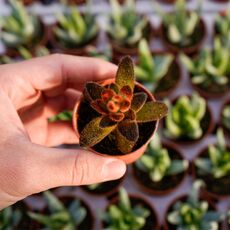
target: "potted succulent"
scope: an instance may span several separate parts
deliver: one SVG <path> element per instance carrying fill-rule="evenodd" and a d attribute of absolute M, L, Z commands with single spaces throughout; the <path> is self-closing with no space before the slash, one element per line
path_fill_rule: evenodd
<path fill-rule="evenodd" d="M 192 189 L 188 195 L 182 196 L 175 199 L 169 206 L 166 212 L 164 228 L 166 230 L 171 229 L 169 230 L 177 229 L 177 230 L 181 229 L 208 230 L 216 230 L 220 229 L 220 225 L 218 222 L 223 221 L 224 215 L 217 212 L 215 205 L 211 201 L 202 199 L 199 197 L 199 193 L 200 189 L 203 185 L 202 181 L 198 181 L 194 182 Z"/>
<path fill-rule="evenodd" d="M 194 178 L 198 178 L 203 180 L 206 185 L 205 189 L 207 193 L 215 198 L 223 198 L 230 197 L 230 147 L 226 145 L 224 137 L 223 130 L 218 128 L 217 135 L 217 145 L 210 145 L 201 151 L 198 155 L 194 161 Z"/>
<path fill-rule="evenodd" d="M 221 110 L 221 125 L 223 128 L 226 134 L 228 134 L 229 137 L 230 135 L 230 101 L 227 101 L 223 106 Z"/>
<path fill-rule="evenodd" d="M 22 201 L 17 203 L 12 206 L 6 208 L 0 211 L 0 229 L 3 230 L 8 230 L 25 229 L 32 230 L 36 228 L 37 227 L 36 223 L 32 221 L 29 217 L 26 212 L 28 211 L 28 207 L 24 201 Z"/>
<path fill-rule="evenodd" d="M 208 48 L 201 50 L 199 54 L 196 58 L 192 59 L 185 55 L 181 54 L 181 59 L 184 64 L 187 68 L 189 72 L 192 83 L 196 90 L 200 92 L 201 95 L 207 98 L 222 96 L 229 90 L 230 86 L 230 54 L 229 50 L 225 47 L 221 45 L 221 42 L 219 38 L 216 38 L 214 44 L 213 50 Z"/>
<path fill-rule="evenodd" d="M 94 223 L 94 218 L 90 209 L 88 205 L 84 201 L 80 200 L 72 195 L 64 196 L 57 198 L 49 191 L 44 192 L 44 196 L 47 202 L 47 206 L 45 208 L 42 213 L 30 212 L 27 214 L 34 220 L 41 224 L 37 229 L 41 229 L 42 226 L 49 230 L 53 230 L 68 229 L 72 230 L 79 229 L 79 230 L 84 229 L 88 230 L 93 229 Z"/>
<path fill-rule="evenodd" d="M 20 1 L 16 0 L 9 0 L 12 10 L 10 15 L 5 17 L 4 18 L 1 24 L 1 38 L 3 42 L 6 46 L 7 50 L 6 54 L 10 56 L 18 56 L 17 48 L 21 46 L 28 47 L 34 49 L 38 45 L 45 45 L 48 40 L 48 32 L 46 27 L 40 19 L 36 16 L 28 13 L 26 9 Z"/>
<path fill-rule="evenodd" d="M 174 53 L 183 52 L 191 55 L 197 52 L 200 48 L 206 36 L 206 28 L 205 24 L 203 20 L 200 16 L 200 5 L 196 11 L 187 11 L 186 6 L 185 0 L 177 0 L 175 5 L 175 9 L 173 12 L 165 13 L 159 9 L 158 11 L 162 18 L 162 23 L 160 27 L 160 32 L 162 40 L 167 49 Z"/>
<path fill-rule="evenodd" d="M 163 98 L 171 93 L 177 86 L 181 78 L 181 71 L 180 67 L 178 63 L 171 54 L 167 53 L 155 53 L 151 54 L 151 52 L 147 42 L 145 39 L 142 39 L 139 44 L 138 53 L 139 51 L 138 59 L 138 63 L 135 67 L 135 72 L 137 79 L 145 85 L 150 91 L 154 93 L 157 98 Z"/>
<path fill-rule="evenodd" d="M 110 46 L 107 46 L 103 51 L 99 51 L 95 46 L 88 46 L 86 51 L 86 55 L 90 57 L 94 57 L 104 59 L 102 60 L 110 61 L 111 63 L 112 59 L 112 51 Z"/>
<path fill-rule="evenodd" d="M 191 144 L 204 138 L 207 134 L 211 132 L 213 128 L 213 117 L 211 112 L 204 98 L 200 97 L 197 93 L 194 93 L 190 96 L 182 95 L 174 100 L 173 103 L 167 102 L 168 108 L 169 106 L 169 111 L 168 115 L 165 119 L 164 126 L 164 135 L 171 140 L 178 143 L 185 144 Z"/>
<path fill-rule="evenodd" d="M 57 18 L 57 23 L 53 26 L 51 38 L 51 42 L 53 47 L 59 51 L 67 54 L 80 55 L 84 55 L 86 52 L 87 45 L 96 43 L 99 30 L 98 26 L 94 17 L 88 9 L 84 14 L 80 14 L 77 8 L 72 6 L 72 7 L 66 9 L 67 12 L 59 14 Z"/>
<path fill-rule="evenodd" d="M 103 229 L 109 229 L 114 230 L 118 229 L 127 230 L 133 229 L 131 230 L 153 230 L 151 229 L 159 230 L 159 226 L 158 219 L 154 210 L 148 201 L 139 196 L 131 195 L 127 194 L 125 189 L 121 188 L 119 192 L 119 197 L 114 198 L 108 205 L 105 211 L 102 216 L 102 221 Z"/>
<path fill-rule="evenodd" d="M 111 15 L 108 20 L 105 30 L 106 29 L 107 34 L 113 50 L 114 61 L 116 62 L 124 55 L 130 55 L 137 54 L 137 49 L 139 41 L 143 38 L 149 39 L 151 32 L 151 28 L 150 24 L 147 19 L 146 16 L 140 15 L 136 12 L 135 5 L 133 0 L 126 0 L 124 6 L 120 6 L 117 0 L 110 0 L 111 8 Z"/>
<path fill-rule="evenodd" d="M 163 195 L 167 194 L 171 192 L 182 183 L 187 173 L 189 162 L 183 158 L 181 154 L 173 145 L 165 144 L 162 145 L 159 136 L 155 134 L 155 137 L 150 143 L 144 155 L 143 155 L 137 160 L 133 166 L 134 175 L 138 183 L 144 191 L 156 195 Z"/>
<path fill-rule="evenodd" d="M 75 130 L 80 140 L 80 146 L 89 148 L 96 153 L 108 156 L 113 156 L 122 159 L 127 163 L 131 163 L 141 156 L 155 131 L 158 125 L 159 120 L 167 114 L 167 107 L 164 103 L 155 101 L 151 93 L 146 90 L 145 88 L 135 81 L 134 70 L 134 65 L 132 59 L 127 56 L 121 60 L 115 79 L 109 79 L 102 82 L 101 83 L 91 82 L 86 83 L 82 98 L 76 105 L 73 114 L 73 122 Z"/>
<path fill-rule="evenodd" d="M 67 1 L 71 4 L 81 4 L 86 3 L 86 0 L 69 0 Z"/>

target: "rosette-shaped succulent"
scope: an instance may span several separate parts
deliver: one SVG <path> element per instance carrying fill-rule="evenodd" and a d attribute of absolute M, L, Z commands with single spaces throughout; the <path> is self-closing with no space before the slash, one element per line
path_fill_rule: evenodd
<path fill-rule="evenodd" d="M 142 91 L 134 92 L 135 86 L 134 66 L 130 57 L 124 57 L 119 65 L 116 77 L 115 82 L 104 86 L 94 82 L 88 82 L 85 87 L 83 95 L 85 100 L 89 103 L 92 109 L 96 111 L 98 115 L 89 122 L 88 122 L 80 133 L 80 146 L 92 147 L 102 141 L 105 137 L 109 136 L 109 138 L 113 139 L 118 150 L 119 150 L 124 154 L 130 153 L 135 145 L 139 137 L 139 129 L 138 124 L 141 123 L 154 121 L 160 119 L 166 115 L 167 111 L 167 106 L 163 103 L 150 100 L 146 92 Z"/>

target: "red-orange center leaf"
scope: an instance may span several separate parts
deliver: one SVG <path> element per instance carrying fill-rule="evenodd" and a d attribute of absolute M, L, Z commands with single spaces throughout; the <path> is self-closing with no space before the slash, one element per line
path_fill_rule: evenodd
<path fill-rule="evenodd" d="M 125 101 L 124 99 L 120 105 L 120 111 L 123 112 L 123 113 L 128 111 L 130 107 L 131 104 L 129 100 L 126 99 Z"/>
<path fill-rule="evenodd" d="M 110 100 L 107 104 L 107 108 L 109 112 L 114 113 L 118 112 L 120 108 L 119 104 L 118 104 L 111 100 L 111 102 Z"/>
<path fill-rule="evenodd" d="M 101 96 L 102 100 L 107 101 L 111 99 L 115 94 L 113 90 L 109 89 L 106 89 L 102 91 Z"/>
<path fill-rule="evenodd" d="M 116 113 L 113 113 L 109 114 L 109 117 L 112 121 L 119 122 L 123 120 L 125 116 L 123 113 L 118 113 L 120 112 Z"/>
<path fill-rule="evenodd" d="M 131 100 L 133 95 L 133 92 L 131 88 L 129 87 L 131 86 L 126 85 L 128 86 L 124 86 L 120 89 L 120 93 L 121 95 L 129 100 Z"/>

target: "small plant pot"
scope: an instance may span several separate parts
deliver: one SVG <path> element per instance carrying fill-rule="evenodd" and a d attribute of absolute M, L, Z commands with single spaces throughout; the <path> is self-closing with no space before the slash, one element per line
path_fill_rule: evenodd
<path fill-rule="evenodd" d="M 144 207 L 150 211 L 150 213 L 149 217 L 147 217 L 145 226 L 140 230 L 159 230 L 160 228 L 159 223 L 159 219 L 156 212 L 149 201 L 147 201 L 144 197 L 137 195 L 130 195 L 129 193 L 129 197 L 131 202 L 131 206 L 139 205 L 139 204 L 144 206 Z M 110 206 L 118 204 L 119 200 L 118 197 L 114 197 L 109 203 L 106 208 L 105 210 L 107 211 Z M 103 229 L 107 227 L 108 227 L 105 222 L 102 222 L 102 225 Z"/>
<path fill-rule="evenodd" d="M 230 137 L 230 130 L 224 125 L 222 119 L 223 121 L 223 116 L 222 116 L 224 108 L 227 106 L 230 106 L 230 99 L 226 101 L 223 105 L 221 109 L 221 112 L 219 117 L 220 121 L 220 126 L 223 128 L 224 132 L 229 139 Z"/>
<path fill-rule="evenodd" d="M 176 198 L 170 203 L 166 209 L 164 220 L 164 223 L 162 229 L 167 230 L 177 230 L 176 225 L 173 225 L 168 222 L 167 218 L 168 214 L 174 209 L 172 209 L 174 204 L 178 201 L 180 201 L 185 202 L 187 198 L 187 195 L 183 195 L 181 196 L 180 196 Z M 212 210 L 216 211 L 217 209 L 215 204 L 210 200 L 203 196 L 201 196 L 201 199 L 207 201 L 209 205 L 209 209 L 207 210 Z M 219 228 L 217 229 L 222 229 L 220 228 L 221 224 L 219 224 Z"/>
<path fill-rule="evenodd" d="M 141 171 L 137 168 L 135 164 L 133 164 L 133 174 L 135 179 L 142 190 L 149 194 L 162 196 L 160 195 L 166 195 L 176 190 L 184 180 L 187 174 L 188 174 L 188 170 L 173 176 L 165 176 L 161 181 L 157 182 L 153 182 L 149 176 L 148 173 Z M 175 159 L 183 160 L 184 158 L 182 154 L 180 152 L 173 144 L 169 143 L 163 143 L 163 148 L 165 148 L 169 151 L 169 155 L 172 160 L 177 160 Z"/>
<path fill-rule="evenodd" d="M 212 132 L 215 126 L 214 117 L 212 111 L 209 106 L 207 102 L 206 103 L 206 112 L 203 118 L 200 123 L 202 128 L 203 132 L 202 136 L 199 138 L 194 140 L 189 138 L 185 136 L 173 139 L 167 137 L 165 137 L 171 141 L 180 145 L 184 145 L 187 146 L 192 145 L 204 139 L 208 135 Z M 173 106 L 175 104 L 179 97 L 176 97 L 172 102 Z M 164 117 L 163 124 L 163 129 L 167 128 L 166 127 L 165 123 L 165 119 Z"/>
<path fill-rule="evenodd" d="M 100 187 L 93 190 L 90 189 L 86 186 L 82 186 L 82 189 L 88 193 L 92 195 L 99 196 L 103 196 L 108 197 L 112 196 L 117 193 L 121 185 L 124 180 L 125 176 L 123 176 L 123 177 L 117 180 L 109 181 L 102 183 L 102 185 Z"/>
<path fill-rule="evenodd" d="M 29 5 L 33 3 L 37 1 L 35 0 L 21 0 L 22 3 L 27 6 L 28 5 Z M 4 1 L 7 3 L 9 3 L 9 1 L 7 0 Z"/>
<path fill-rule="evenodd" d="M 222 3 L 226 3 L 230 0 L 212 0 L 213 2 Z"/>
<path fill-rule="evenodd" d="M 104 138 L 101 142 L 94 146 L 89 149 L 93 152 L 99 155 L 110 157 L 114 157 L 123 160 L 127 165 L 137 160 L 144 152 L 147 146 L 158 127 L 159 121 L 156 121 L 143 123 L 138 125 L 139 131 L 139 138 L 134 148 L 133 147 L 133 152 L 126 154 L 122 154 L 114 145 L 109 139 L 108 137 Z M 73 126 L 76 133 L 79 138 L 80 134 L 84 127 L 89 121 L 98 116 L 98 114 L 84 101 L 82 97 L 76 104 L 73 113 Z M 155 99 L 151 93 L 145 89 L 142 85 L 135 81 L 135 87 L 134 92 L 145 92 L 148 97 L 147 101 L 155 101 Z M 114 83 L 114 79 L 108 79 L 100 83 L 104 86 Z"/>
<path fill-rule="evenodd" d="M 180 47 L 175 44 L 171 43 L 167 36 L 167 31 L 163 23 L 161 23 L 160 28 L 160 35 L 163 43 L 166 48 L 166 49 L 175 54 L 182 52 L 188 55 L 193 55 L 197 53 L 200 49 L 203 43 L 206 38 L 207 34 L 207 30 L 206 25 L 203 19 L 201 18 L 199 23 L 194 33 L 193 38 L 193 42 L 191 45 L 183 47 Z"/>
<path fill-rule="evenodd" d="M 112 48 L 113 58 L 114 63 L 119 63 L 120 59 L 124 56 L 127 55 L 134 56 L 132 55 L 137 55 L 138 51 L 138 43 L 134 44 L 134 45 L 129 47 L 127 46 L 122 46 L 114 41 L 108 33 L 107 32 L 107 36 L 109 40 L 109 42 Z M 148 20 L 148 23 L 145 28 L 143 32 L 143 38 L 144 38 L 149 41 L 151 41 L 150 40 L 152 36 L 153 30 L 152 26 Z"/>
<path fill-rule="evenodd" d="M 92 39 L 79 46 L 70 47 L 66 47 L 58 41 L 58 40 L 54 33 L 54 28 L 59 25 L 58 24 L 57 22 L 55 25 L 51 26 L 51 31 L 50 42 L 52 47 L 55 51 L 56 52 L 60 52 L 65 54 L 81 56 L 87 55 L 87 46 L 96 46 L 98 37 L 99 35 L 99 30 L 98 33 Z"/>
<path fill-rule="evenodd" d="M 207 158 L 209 157 L 208 152 L 208 147 L 205 147 L 205 148 L 201 150 L 199 154 L 197 155 L 192 164 L 192 173 L 194 180 L 198 178 L 204 181 L 206 185 L 204 188 L 204 191 L 203 191 L 206 196 L 209 197 L 219 200 L 219 199 L 223 199 L 230 198 L 230 177 L 228 176 L 227 176 L 220 178 L 215 178 L 210 174 L 201 174 L 198 172 L 198 168 L 195 165 L 195 160 L 198 158 Z M 228 151 L 230 151 L 230 146 L 228 146 Z"/>
<path fill-rule="evenodd" d="M 86 0 L 68 0 L 69 4 L 77 4 L 78 5 L 86 3 Z"/>
<path fill-rule="evenodd" d="M 95 226 L 95 216 L 94 216 L 92 211 L 90 207 L 86 201 L 81 198 L 76 197 L 76 196 L 71 194 L 67 194 L 67 195 L 58 196 L 58 199 L 63 203 L 65 207 L 69 207 L 67 206 L 75 199 L 79 199 L 81 203 L 81 205 L 85 208 L 87 212 L 87 216 L 86 217 L 83 221 L 77 228 L 77 229 L 82 230 L 93 230 Z M 50 214 L 48 206 L 47 204 L 41 212 L 43 214 Z M 41 224 L 39 224 L 38 228 L 32 230 L 38 230 L 43 228 L 44 226 Z"/>

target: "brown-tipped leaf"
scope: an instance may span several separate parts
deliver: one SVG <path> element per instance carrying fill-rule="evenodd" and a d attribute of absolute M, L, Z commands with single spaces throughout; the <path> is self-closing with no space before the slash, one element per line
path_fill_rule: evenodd
<path fill-rule="evenodd" d="M 125 97 L 129 100 L 131 100 L 133 96 L 133 92 L 131 88 L 129 87 L 131 86 L 125 85 L 127 86 L 123 86 L 120 90 L 120 94 L 124 97 Z"/>
<path fill-rule="evenodd" d="M 124 113 L 123 113 L 117 112 L 119 113 L 113 113 L 109 114 L 109 117 L 112 121 L 119 122 L 123 120 L 125 116 Z"/>
<path fill-rule="evenodd" d="M 87 100 L 90 101 L 98 99 L 101 97 L 101 94 L 104 89 L 103 87 L 98 84 L 94 82 L 89 82 L 87 83 L 86 84 L 84 90 L 84 95 Z"/>
<path fill-rule="evenodd" d="M 129 109 L 125 114 L 126 119 L 131 120 L 136 120 L 136 113 L 131 109 Z"/>
<path fill-rule="evenodd" d="M 103 114 L 107 114 L 107 110 L 104 106 L 103 101 L 102 99 L 98 99 L 96 100 L 91 102 L 90 104 L 93 109 L 99 113 L 105 115 Z"/>
<path fill-rule="evenodd" d="M 131 106 L 132 109 L 137 112 L 142 108 L 147 99 L 147 94 L 143 92 L 138 93 L 134 94 Z"/>
<path fill-rule="evenodd" d="M 116 133 L 116 143 L 118 148 L 121 152 L 126 154 L 131 152 L 135 144 L 139 137 L 139 132 L 137 123 L 134 121 L 129 121 L 127 120 L 122 122 L 117 126 Z"/>
<path fill-rule="evenodd" d="M 88 123 L 84 128 L 80 134 L 80 146 L 87 147 L 91 147 L 95 145 L 101 141 L 107 136 L 116 128 L 117 124 L 117 123 L 112 122 L 106 117 L 100 116 L 102 117 L 99 117 L 95 118 Z"/>
<path fill-rule="evenodd" d="M 151 101 L 146 103 L 145 103 L 141 110 L 136 114 L 136 121 L 139 122 L 148 122 L 158 120 L 162 118 L 167 115 L 168 109 L 166 105 L 164 103 L 160 102 L 155 102 Z"/>
<path fill-rule="evenodd" d="M 119 92 L 119 88 L 115 83 L 111 83 L 109 86 L 109 88 L 113 90 L 114 92 L 118 93 Z"/>
<path fill-rule="evenodd" d="M 133 92 L 134 86 L 134 82 L 135 78 L 134 73 L 134 65 L 132 60 L 129 56 L 125 56 L 121 61 L 118 67 L 118 69 L 115 82 L 121 88 L 128 85 L 131 89 Z"/>

